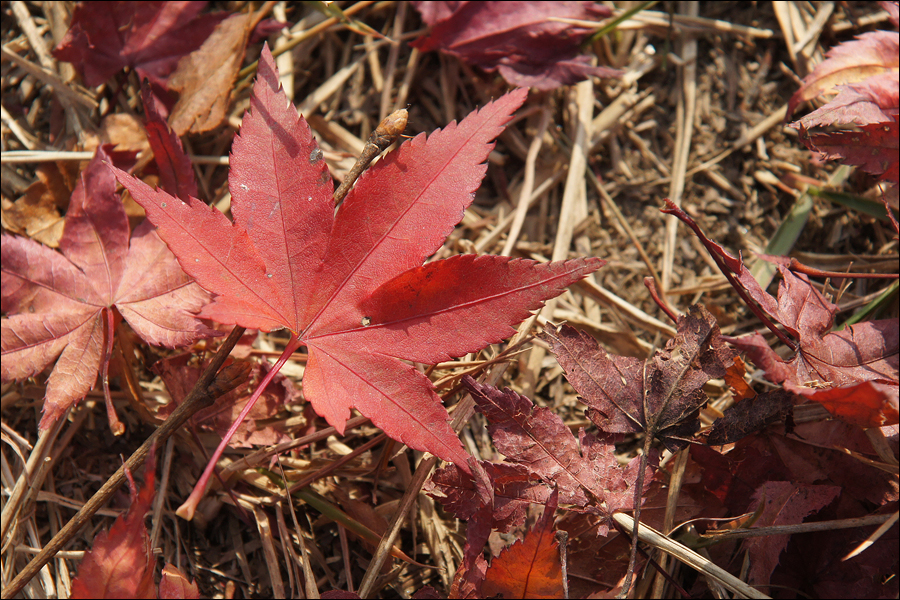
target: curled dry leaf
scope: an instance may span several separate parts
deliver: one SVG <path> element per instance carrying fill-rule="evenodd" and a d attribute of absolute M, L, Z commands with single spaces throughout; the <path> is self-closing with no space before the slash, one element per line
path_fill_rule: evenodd
<path fill-rule="evenodd" d="M 489 431 L 497 450 L 504 455 L 506 461 L 523 467 L 527 470 L 527 482 L 536 476 L 558 490 L 562 502 L 584 508 L 593 505 L 605 518 L 614 511 L 632 506 L 633 487 L 637 478 L 636 463 L 625 470 L 619 467 L 613 444 L 582 431 L 579 439 L 575 436 L 558 415 L 545 408 L 535 406 L 531 400 L 509 389 L 502 390 L 477 382 L 467 374 L 462 381 L 473 397 L 479 409 L 490 422 Z M 598 527 L 598 533 L 604 535 L 609 529 L 605 522 Z M 508 474 L 506 481 L 513 481 Z"/>
<path fill-rule="evenodd" d="M 169 88 L 179 93 L 179 98 L 169 118 L 169 124 L 178 135 L 208 132 L 219 126 L 224 120 L 231 101 L 232 90 L 245 55 L 254 20 L 251 14 L 234 14 L 217 25 L 214 31 L 197 50 L 181 59 L 169 82 Z"/>
<path fill-rule="evenodd" d="M 814 99 L 833 90 L 839 86 L 863 81 L 870 77 L 896 70 L 900 64 L 898 56 L 898 36 L 897 32 L 881 31 L 874 31 L 859 35 L 856 39 L 839 45 L 828 51 L 826 55 L 828 59 L 819 64 L 804 80 L 803 85 L 790 99 L 787 115 L 792 114 L 798 105 L 802 102 Z"/>
<path fill-rule="evenodd" d="M 570 382 L 588 406 L 587 415 L 602 432 L 611 433 L 643 432 L 645 436 L 641 458 L 644 464 L 649 460 L 653 438 L 659 439 L 672 453 L 685 447 L 699 428 L 699 410 L 708 402 L 703 387 L 710 379 L 724 377 L 735 356 L 721 337 L 716 319 L 701 305 L 691 305 L 686 314 L 678 318 L 676 336 L 668 341 L 665 347 L 644 361 L 629 357 L 609 356 L 591 336 L 567 326 L 556 328 L 550 325 L 541 337 L 547 341 L 567 375 Z M 638 525 L 632 531 L 632 549 L 628 571 L 623 587 L 623 595 L 628 593 L 636 560 Z M 639 524 L 641 508 L 640 496 L 643 489 L 644 470 L 642 465 L 634 489 L 634 521 Z"/>

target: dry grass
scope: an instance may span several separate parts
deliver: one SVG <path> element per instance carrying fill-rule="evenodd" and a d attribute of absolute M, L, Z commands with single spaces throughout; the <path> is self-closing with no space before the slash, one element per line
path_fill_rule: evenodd
<path fill-rule="evenodd" d="M 667 339 L 672 327 L 643 286 L 644 276 L 657 277 L 676 311 L 698 302 L 713 310 L 726 333 L 744 333 L 755 326 L 695 238 L 657 210 L 668 195 L 693 215 L 711 238 L 754 261 L 803 192 L 807 178 L 824 184 L 838 170 L 834 164 L 817 164 L 782 123 L 783 107 L 800 80 L 833 44 L 883 23 L 875 3 L 839 3 L 828 21 L 818 25 L 814 16 L 832 3 L 782 3 L 777 16 L 771 4 L 704 2 L 699 21 L 645 15 L 592 47 L 600 62 L 626 70 L 623 80 L 594 81 L 531 96 L 492 154 L 488 174 L 472 206 L 437 257 L 463 252 L 502 253 L 545 260 L 592 254 L 610 262 L 586 284 L 574 287 L 520 328 L 521 337 L 535 332 L 544 321 L 567 321 L 593 333 L 614 353 L 644 356 Z M 173 513 L 190 491 L 216 440 L 201 434 L 202 449 L 190 435 L 178 436 L 161 450 L 162 478 L 151 521 L 154 551 L 196 578 L 204 597 L 303 596 L 300 538 L 320 590 L 357 589 L 375 549 L 305 502 L 288 507 L 271 481 L 252 468 L 237 470 L 232 497 L 218 489 L 210 492 L 194 522 L 180 521 Z M 386 37 L 363 36 L 340 24 L 330 27 L 277 58 L 286 88 L 309 119 L 335 175 L 341 177 L 380 118 L 398 107 L 410 107 L 408 135 L 431 131 L 465 115 L 507 89 L 502 80 L 435 53 L 419 54 L 404 43 L 420 30 L 418 14 L 405 3 L 368 4 L 352 16 Z M 107 430 L 101 393 L 93 392 L 56 428 L 37 440 L 44 378 L 2 386 L 4 504 L 19 481 L 26 491 L 9 537 L 3 540 L 2 575 L 4 585 L 157 426 L 152 416 L 167 393 L 148 367 L 167 351 L 141 346 L 135 367 L 147 407 L 133 410 L 124 383 L 113 393 L 128 431 L 117 439 Z M 416 494 L 418 453 L 387 444 L 363 453 L 313 482 L 311 489 L 379 534 L 401 519 L 399 547 L 425 567 L 390 558 L 378 575 L 372 595 L 405 597 L 428 584 L 447 594 L 464 542 L 464 527 L 423 494 L 403 516 L 396 513 L 403 494 Z M 88 150 L 114 129 L 110 115 L 141 114 L 135 74 L 119 79 L 121 90 L 105 86 L 88 92 L 98 102 L 93 109 L 74 85 L 58 86 L 37 78 L 4 54 L 2 77 L 2 150 Z M 795 248 L 809 263 L 835 270 L 884 256 L 896 262 L 897 245 L 888 229 L 875 219 L 816 198 Z M 32 65 L 44 64 L 62 82 L 73 79 L 69 65 L 40 59 L 65 30 L 65 3 L 3 3 L 3 48 Z M 586 425 L 573 392 L 545 347 L 528 345 L 494 376 L 498 384 L 509 386 L 562 414 L 573 428 Z M 127 504 L 124 489 L 25 589 L 26 597 L 65 597 L 81 553 Z M 281 456 L 280 465 L 289 481 L 313 476 L 380 432 L 366 424 Z M 192 155 L 225 156 L 248 101 L 248 89 L 239 92 L 226 127 L 188 141 Z M 4 228 L 11 205 L 37 178 L 38 162 L 3 163 Z M 227 166 L 197 163 L 196 171 L 204 198 L 227 211 Z M 277 424 L 297 439 L 324 425 L 304 403 L 297 403 L 280 413 Z M 498 355 L 496 347 L 431 371 L 441 393 L 454 391 L 458 376 L 474 362 Z M 268 39 L 275 49 L 322 19 L 312 8 L 292 3 L 286 16 L 293 32 Z M 486 460 L 495 456 L 478 415 L 462 432 L 467 449 Z M 883 286 L 863 279 L 841 293 L 839 304 L 854 307 Z M 278 354 L 286 339 L 261 333 L 253 351 L 258 357 Z M 573 598 L 616 583 L 584 581 L 570 589 Z M 857 174 L 835 189 L 860 190 L 871 184 Z M 797 40 L 810 30 L 810 42 L 797 52 L 789 51 L 784 37 Z M 225 462 L 234 463 L 251 452 L 233 449 Z M 353 63 L 358 65 L 342 82 L 334 77 Z M 29 476 L 22 469 L 29 455 L 36 466 Z M 569 575 L 585 580 L 573 559 Z M 251 44 L 247 57 L 256 58 L 261 44 Z M 460 394 L 447 393 L 447 404 L 456 404 Z M 712 392 L 726 402 L 722 384 Z M 517 213 L 525 198 L 531 210 Z"/>

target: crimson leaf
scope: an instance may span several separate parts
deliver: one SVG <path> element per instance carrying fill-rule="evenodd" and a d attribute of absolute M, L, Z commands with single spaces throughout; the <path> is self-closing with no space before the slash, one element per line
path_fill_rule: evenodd
<path fill-rule="evenodd" d="M 78 568 L 78 575 L 72 581 L 71 598 L 200 598 L 196 583 L 189 582 L 185 575 L 175 566 L 167 563 L 163 569 L 158 591 L 154 585 L 155 557 L 150 548 L 151 541 L 144 520 L 151 507 L 155 492 L 155 446 L 147 462 L 143 487 L 138 491 L 130 472 L 126 469 L 132 500 L 128 511 L 117 518 L 109 530 L 100 532 L 94 539 L 91 549 L 86 552 Z"/>
<path fill-rule="evenodd" d="M 139 76 L 165 87 L 165 80 L 182 57 L 197 49 L 227 15 L 226 13 L 200 15 L 207 2 L 81 2 L 75 8 L 71 25 L 63 40 L 53 52 L 57 59 L 73 63 L 81 73 L 85 83 L 91 87 L 99 85 L 127 65 L 135 68 Z"/>
<path fill-rule="evenodd" d="M 787 361 L 776 353 L 759 333 L 728 339 L 731 344 L 746 352 L 749 358 L 764 371 L 770 381 L 783 384 L 785 389 L 820 403 L 833 414 L 847 421 L 868 427 L 898 423 L 898 367 L 900 363 L 900 329 L 896 318 L 857 323 L 839 331 L 832 331 L 837 307 L 812 286 L 807 276 L 790 270 L 790 259 L 779 257 L 763 257 L 777 264 L 782 277 L 777 300 L 761 287 L 740 259 L 732 256 L 719 245 L 708 239 L 693 219 L 668 199 L 666 213 L 675 215 L 691 228 L 708 250 L 722 271 L 755 314 L 777 335 L 797 353 Z M 798 342 L 793 341 L 770 321 L 766 314 L 781 324 Z"/>
<path fill-rule="evenodd" d="M 610 356 L 588 335 L 565 325 L 559 328 L 549 327 L 541 337 L 548 342 L 571 383 L 588 406 L 587 416 L 603 431 L 609 433 L 622 433 L 644 431 L 645 435 L 642 460 L 647 460 L 653 439 L 658 438 L 672 453 L 685 447 L 699 427 L 699 412 L 708 399 L 702 388 L 710 379 L 724 377 L 728 367 L 733 364 L 734 354 L 724 342 L 715 319 L 701 305 L 691 305 L 687 314 L 678 318 L 676 336 L 668 341 L 665 347 L 643 362 L 631 357 Z M 637 547 L 638 524 L 632 532 L 632 549 L 628 573 L 623 586 L 623 596 L 629 591 Z M 640 523 L 640 493 L 643 488 L 644 469 L 642 465 L 635 486 L 635 522 Z"/>
<path fill-rule="evenodd" d="M 466 374 L 462 382 L 470 392 L 479 409 L 490 420 L 489 431 L 497 450 L 505 456 L 507 461 L 522 465 L 558 489 L 561 502 L 583 507 L 593 504 L 606 516 L 619 509 L 629 507 L 637 472 L 633 469 L 624 472 L 618 465 L 613 446 L 583 432 L 580 440 L 576 438 L 560 417 L 548 409 L 534 406 L 532 401 L 510 389 L 502 390 L 478 382 Z M 603 536 L 609 528 L 604 522 L 597 531 Z"/>
<path fill-rule="evenodd" d="M 308 127 L 280 88 L 270 51 L 264 47 L 249 110 L 232 150 L 230 180 L 234 222 L 192 197 L 184 202 L 117 169 L 117 176 L 146 211 L 187 272 L 217 297 L 201 314 L 220 322 L 269 331 L 286 327 L 293 336 L 283 356 L 305 343 L 310 355 L 304 378 L 304 393 L 316 410 L 341 432 L 353 406 L 394 438 L 467 468 L 466 455 L 428 378 L 402 360 L 431 363 L 473 352 L 512 334 L 513 327 L 544 301 L 605 263 L 595 257 L 546 264 L 494 256 L 459 256 L 423 265 L 426 258 L 437 250 L 464 213 L 486 170 L 484 163 L 496 137 L 525 98 L 526 90 L 516 90 L 441 131 L 411 139 L 364 174 L 335 215 L 331 177 Z"/>

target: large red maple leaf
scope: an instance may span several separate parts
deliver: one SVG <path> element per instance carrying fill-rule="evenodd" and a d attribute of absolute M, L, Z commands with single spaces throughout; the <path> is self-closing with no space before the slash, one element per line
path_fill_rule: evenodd
<path fill-rule="evenodd" d="M 229 178 L 234 222 L 194 198 L 185 203 L 118 170 L 118 177 L 144 208 L 187 272 L 218 297 L 201 314 L 223 323 L 265 330 L 287 328 L 293 336 L 273 373 L 296 348 L 306 344 L 310 354 L 303 381 L 305 395 L 317 412 L 342 433 L 353 406 L 393 438 L 466 468 L 466 455 L 428 378 L 403 360 L 430 364 L 475 351 L 508 337 L 532 309 L 605 263 L 595 257 L 543 264 L 531 260 L 464 255 L 424 264 L 460 220 L 486 170 L 485 162 L 494 140 L 526 97 L 526 90 L 516 90 L 441 131 L 416 137 L 366 171 L 335 215 L 331 177 L 307 125 L 280 88 L 270 51 L 264 48 L 250 106 L 232 149 Z"/>
<path fill-rule="evenodd" d="M 215 333 L 191 315 L 209 301 L 209 295 L 186 276 L 148 221 L 143 223 L 131 234 L 124 207 L 116 191 L 116 180 L 104 163 L 110 160 L 102 146 L 81 176 L 72 194 L 59 252 L 28 239 L 2 235 L 2 310 L 11 316 L 2 320 L 2 380 L 23 379 L 37 374 L 59 357 L 47 383 L 41 428 L 48 427 L 73 404 L 85 396 L 93 386 L 102 367 L 104 389 L 108 392 L 106 373 L 112 344 L 116 309 L 147 343 L 172 347 L 186 345 Z M 107 392 L 107 408 L 113 432 L 122 432 Z"/>

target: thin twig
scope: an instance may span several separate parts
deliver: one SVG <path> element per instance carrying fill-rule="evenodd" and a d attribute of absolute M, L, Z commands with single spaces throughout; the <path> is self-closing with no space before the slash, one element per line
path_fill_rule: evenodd
<path fill-rule="evenodd" d="M 681 449 L 676 455 L 669 482 L 669 487 L 664 518 L 663 531 L 670 533 L 673 529 L 677 510 L 679 497 L 685 477 L 686 468 L 690 453 L 687 449 Z M 655 598 L 663 597 L 663 593 L 667 582 L 673 585 L 677 585 L 671 578 L 666 570 L 667 562 L 667 557 L 664 553 L 657 562 L 657 571 L 661 576 L 655 578 L 650 597 Z"/>
<path fill-rule="evenodd" d="M 513 221 L 510 227 L 510 231 L 500 256 L 510 256 L 520 233 L 530 206 L 529 199 L 534 191 L 535 169 L 535 164 L 542 145 L 543 137 L 549 125 L 550 119 L 550 110 L 545 106 L 541 111 L 541 115 L 536 133 L 529 147 L 524 168 L 525 173 Z"/>
<path fill-rule="evenodd" d="M 276 46 L 272 51 L 273 57 L 277 57 L 332 26 L 338 24 L 341 20 L 337 17 L 331 17 L 314 26 L 308 30 L 293 36 L 291 40 L 283 45 Z M 359 2 L 343 11 L 344 16 L 349 16 L 370 5 L 375 3 L 374 0 Z M 254 74 L 258 66 L 258 61 L 254 61 L 239 72 L 239 79 L 245 79 Z"/>
<path fill-rule="evenodd" d="M 395 141 L 399 138 L 406 126 L 409 112 L 405 109 L 401 109 L 387 116 L 371 134 L 361 154 L 354 165 L 344 178 L 340 186 L 334 193 L 335 204 L 339 205 L 344 199 L 357 179 L 365 170 L 375 157 L 385 150 Z"/>
<path fill-rule="evenodd" d="M 36 482 L 32 475 L 37 473 L 40 465 L 51 453 L 53 445 L 65 422 L 67 412 L 50 427 L 42 431 L 27 460 L 21 473 L 4 505 L 0 521 L 0 540 L 4 545 L 8 543 L 7 535 L 11 528 L 13 523 L 17 522 L 19 513 L 29 482 Z M 39 482 L 39 486 L 43 483 Z"/>
<path fill-rule="evenodd" d="M 841 278 L 848 278 L 895 279 L 900 277 L 897 273 L 870 273 L 848 272 L 825 271 L 808 266 L 802 263 L 795 258 L 791 258 L 788 268 L 793 271 L 816 277 L 827 277 L 836 279 Z"/>
<path fill-rule="evenodd" d="M 787 525 L 747 528 L 724 531 L 708 531 L 699 537 L 719 541 L 729 539 L 759 537 L 779 535 L 790 535 L 823 531 L 858 528 L 881 524 L 893 518 L 893 514 L 883 514 L 864 517 Z"/>
<path fill-rule="evenodd" d="M 670 539 L 646 524 L 641 524 L 639 537 L 642 541 L 666 552 L 685 564 L 708 576 L 714 577 L 730 590 L 745 597 L 752 598 L 767 599 L 769 597 L 735 577 L 726 571 L 682 544 Z M 630 516 L 623 513 L 613 513 L 612 518 L 630 534 L 635 528 L 635 520 Z"/>
<path fill-rule="evenodd" d="M 645 438 L 636 481 L 634 495 L 634 513 L 632 529 L 630 533 L 632 534 L 630 555 L 625 578 L 621 590 L 617 597 L 620 598 L 627 598 L 629 592 L 632 584 L 638 546 L 645 471 L 647 466 L 648 457 L 653 441 L 653 435 L 647 431 Z M 645 380 L 646 378 L 646 362 L 645 364 Z M 644 397 L 646 401 L 646 393 Z"/>
<path fill-rule="evenodd" d="M 60 98 L 85 107 L 91 110 L 97 110 L 100 104 L 87 92 L 73 85 L 66 84 L 55 74 L 40 66 L 35 64 L 8 50 L 4 47 L 0 47 L 0 57 L 11 62 L 22 69 L 30 75 L 41 81 L 57 92 Z"/>
<path fill-rule="evenodd" d="M 697 42 L 696 37 L 689 35 L 681 39 L 681 57 L 685 63 L 679 69 L 680 92 L 676 106 L 677 120 L 677 128 L 675 146 L 675 153 L 671 170 L 669 196 L 680 209 L 682 202 L 682 197 L 687 179 L 687 168 L 693 135 L 697 98 L 697 74 L 696 70 Z M 658 291 L 664 296 L 667 289 L 671 287 L 677 240 L 677 220 L 671 219 L 666 221 L 666 233 L 663 250 L 663 264 L 661 276 L 662 289 Z M 679 2 L 680 11 L 687 12 L 690 17 L 698 17 L 698 2 Z"/>

